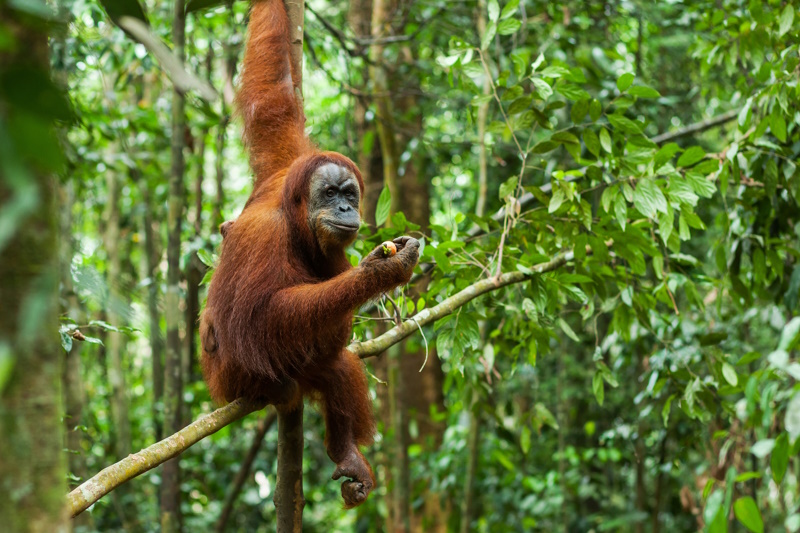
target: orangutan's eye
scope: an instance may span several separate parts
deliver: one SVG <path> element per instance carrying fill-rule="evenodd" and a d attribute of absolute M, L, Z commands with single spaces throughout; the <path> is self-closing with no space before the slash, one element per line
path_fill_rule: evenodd
<path fill-rule="evenodd" d="M 335 194 L 335 192 L 333 188 L 328 188 L 326 192 L 327 196 L 327 197 L 332 198 Z"/>

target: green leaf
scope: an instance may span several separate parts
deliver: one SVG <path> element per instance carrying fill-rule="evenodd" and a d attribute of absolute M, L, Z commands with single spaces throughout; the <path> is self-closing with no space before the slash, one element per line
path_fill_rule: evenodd
<path fill-rule="evenodd" d="M 572 107 L 570 113 L 570 117 L 574 124 L 578 124 L 582 122 L 589 109 L 589 100 L 587 97 L 576 102 Z"/>
<path fill-rule="evenodd" d="M 627 222 L 627 206 L 625 196 L 620 195 L 615 198 L 614 203 L 614 214 L 615 218 L 624 232 Z"/>
<path fill-rule="evenodd" d="M 692 146 L 683 153 L 677 162 L 677 167 L 687 167 L 692 165 L 696 163 L 704 158 L 706 154 L 702 148 L 698 146 Z"/>
<path fill-rule="evenodd" d="M 662 95 L 658 91 L 650 87 L 646 86 L 633 86 L 628 91 L 629 94 L 642 98 L 658 98 Z"/>
<path fill-rule="evenodd" d="M 658 214 L 659 232 L 661 236 L 662 240 L 665 244 L 668 242 L 669 238 L 672 233 L 674 229 L 674 213 L 670 212 L 670 208 L 666 212 Z"/>
<path fill-rule="evenodd" d="M 793 23 L 794 15 L 794 9 L 791 3 L 787 3 L 786 7 L 784 9 L 781 14 L 780 19 L 779 36 L 782 36 L 788 32 L 791 28 Z"/>
<path fill-rule="evenodd" d="M 386 221 L 389 215 L 391 206 L 391 193 L 388 187 L 384 186 L 377 203 L 375 216 L 376 218 L 376 225 L 379 226 L 383 225 Z"/>
<path fill-rule="evenodd" d="M 500 14 L 500 20 L 505 19 L 513 15 L 517 11 L 519 6 L 520 0 L 510 0 L 503 8 Z"/>
<path fill-rule="evenodd" d="M 755 533 L 764 533 L 764 524 L 759 510 L 753 498 L 746 496 L 736 500 L 734 504 L 734 512 L 736 517 L 746 528 Z"/>
<path fill-rule="evenodd" d="M 513 18 L 509 18 L 500 22 L 497 27 L 497 33 L 501 35 L 509 35 L 517 32 L 521 28 L 522 24 L 518 19 Z"/>
<path fill-rule="evenodd" d="M 540 78 L 536 77 L 531 79 L 537 93 L 542 100 L 546 100 L 553 94 L 553 90 L 551 86 L 545 81 Z"/>
<path fill-rule="evenodd" d="M 648 218 L 655 218 L 658 212 L 667 212 L 667 204 L 666 199 L 658 186 L 653 179 L 641 179 L 637 184 L 633 194 L 634 204 L 639 211 Z"/>
<path fill-rule="evenodd" d="M 784 426 L 790 437 L 793 442 L 797 440 L 800 436 L 800 393 L 796 393 L 787 406 L 784 422 Z"/>
<path fill-rule="evenodd" d="M 594 375 L 592 381 L 592 386 L 593 392 L 597 400 L 599 405 L 602 406 L 604 399 L 604 381 L 599 370 Z"/>
<path fill-rule="evenodd" d="M 735 479 L 736 482 L 739 483 L 748 481 L 752 479 L 760 479 L 763 475 L 759 472 L 744 472 L 737 475 Z"/>
<path fill-rule="evenodd" d="M 631 85 L 634 79 L 634 74 L 630 73 L 624 73 L 617 79 L 616 84 L 618 88 L 621 92 L 625 92 Z"/>
<path fill-rule="evenodd" d="M 678 144 L 674 143 L 669 143 L 660 148 L 656 153 L 654 157 L 654 165 L 656 169 L 660 168 L 662 166 L 666 163 L 670 161 L 675 154 L 681 151 L 681 149 Z"/>
<path fill-rule="evenodd" d="M 68 331 L 60 331 L 61 341 L 61 345 L 65 352 L 69 352 L 72 348 L 73 344 L 73 339 L 71 335 L 70 335 Z"/>
<path fill-rule="evenodd" d="M 599 140 L 601 145 L 606 152 L 612 153 L 612 144 L 609 132 L 605 128 L 601 128 L 599 135 Z"/>
<path fill-rule="evenodd" d="M 776 484 L 781 484 L 787 470 L 789 459 L 789 443 L 787 433 L 783 432 L 776 440 L 775 445 L 771 455 L 770 467 L 772 472 L 772 477 Z"/>
<path fill-rule="evenodd" d="M 549 203 L 548 210 L 549 214 L 556 212 L 566 199 L 566 196 L 564 192 L 561 188 L 557 188 L 553 193 Z"/>
<path fill-rule="evenodd" d="M 602 106 L 598 99 L 592 99 L 590 103 L 589 112 L 590 117 L 593 122 L 598 120 L 602 113 Z"/>
<path fill-rule="evenodd" d="M 673 395 L 669 396 L 666 401 L 662 409 L 662 418 L 664 427 L 668 427 L 669 413 L 670 415 L 671 404 L 675 397 L 674 393 Z"/>
<path fill-rule="evenodd" d="M 499 189 L 499 197 L 501 200 L 513 194 L 517 187 L 518 182 L 518 178 L 516 176 L 512 176 L 504 182 L 501 185 Z"/>
<path fill-rule="evenodd" d="M 498 19 L 500 11 L 499 5 L 497 0 L 488 0 L 487 7 L 488 17 L 491 22 L 496 22 Z"/>
<path fill-rule="evenodd" d="M 600 143 L 597 135 L 592 129 L 587 129 L 583 135 L 583 139 L 588 151 L 597 157 L 600 153 Z"/>
<path fill-rule="evenodd" d="M 738 376 L 733 366 L 726 362 L 722 364 L 722 373 L 725 380 L 732 386 L 737 386 L 738 382 Z"/>
<path fill-rule="evenodd" d="M 559 325 L 564 332 L 570 338 L 576 342 L 580 342 L 580 340 L 573 330 L 563 318 L 559 318 L 558 321 Z"/>
<path fill-rule="evenodd" d="M 607 115 L 608 120 L 614 128 L 625 133 L 633 134 L 637 134 L 641 133 L 640 124 L 620 114 Z"/>
<path fill-rule="evenodd" d="M 481 50 L 486 50 L 492 42 L 495 36 L 497 28 L 496 22 L 491 22 L 487 27 L 485 32 L 481 39 Z"/>
<path fill-rule="evenodd" d="M 783 115 L 776 111 L 771 118 L 771 131 L 780 142 L 786 142 L 786 123 Z"/>
<path fill-rule="evenodd" d="M 520 446 L 523 453 L 527 454 L 530 449 L 531 443 L 531 435 L 530 430 L 527 426 L 523 426 L 521 431 L 520 440 Z"/>
<path fill-rule="evenodd" d="M 582 88 L 576 85 L 567 83 L 568 84 L 559 85 L 556 87 L 557 91 L 568 99 L 574 101 L 579 101 L 585 99 L 589 99 L 590 97 L 589 93 Z M 588 111 L 588 105 L 587 108 Z"/>
<path fill-rule="evenodd" d="M 692 189 L 698 196 L 706 198 L 711 198 L 716 190 L 716 187 L 712 181 L 703 176 L 691 171 L 686 173 L 686 180 Z"/>
<path fill-rule="evenodd" d="M 532 102 L 532 97 L 529 95 L 525 95 L 517 99 L 512 102 L 507 111 L 508 115 L 514 115 L 524 111 L 529 108 Z"/>
<path fill-rule="evenodd" d="M 750 450 L 752 454 L 759 458 L 763 458 L 771 453 L 775 445 L 775 439 L 764 439 L 760 440 L 753 445 Z"/>
<path fill-rule="evenodd" d="M 213 255 L 205 249 L 197 249 L 197 255 L 201 262 L 207 266 L 211 268 L 215 268 L 215 259 Z"/>

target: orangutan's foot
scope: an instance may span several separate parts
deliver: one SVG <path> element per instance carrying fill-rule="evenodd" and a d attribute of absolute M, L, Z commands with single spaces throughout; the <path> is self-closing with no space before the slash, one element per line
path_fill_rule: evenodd
<path fill-rule="evenodd" d="M 375 485 L 375 480 L 371 467 L 362 454 L 356 448 L 345 456 L 343 460 L 337 462 L 337 466 L 333 474 L 332 479 L 337 480 L 342 477 L 349 478 L 342 483 L 341 488 L 341 493 L 345 504 L 345 508 L 349 509 L 357 506 L 361 504 L 365 501 Z"/>

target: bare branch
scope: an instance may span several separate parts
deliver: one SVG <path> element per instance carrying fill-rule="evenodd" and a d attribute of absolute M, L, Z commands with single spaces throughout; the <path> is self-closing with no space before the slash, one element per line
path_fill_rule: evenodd
<path fill-rule="evenodd" d="M 657 144 L 661 144 L 672 141 L 679 138 L 703 132 L 726 123 L 736 118 L 741 110 L 735 109 L 722 114 L 707 120 L 694 123 L 686 127 L 673 132 L 669 132 L 654 136 L 651 140 Z"/>
<path fill-rule="evenodd" d="M 206 415 L 174 434 L 106 468 L 67 495 L 70 516 L 75 517 L 108 493 L 124 483 L 178 455 L 197 442 L 235 421 L 252 412 L 262 409 L 264 404 L 250 402 L 239 399 Z"/>

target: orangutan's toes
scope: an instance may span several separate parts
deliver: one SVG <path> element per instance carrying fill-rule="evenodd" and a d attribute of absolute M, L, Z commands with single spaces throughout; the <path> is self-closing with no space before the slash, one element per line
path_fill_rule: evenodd
<path fill-rule="evenodd" d="M 341 484 L 341 493 L 347 509 L 353 508 L 361 504 L 366 500 L 370 490 L 362 483 L 358 481 L 347 480 Z"/>

